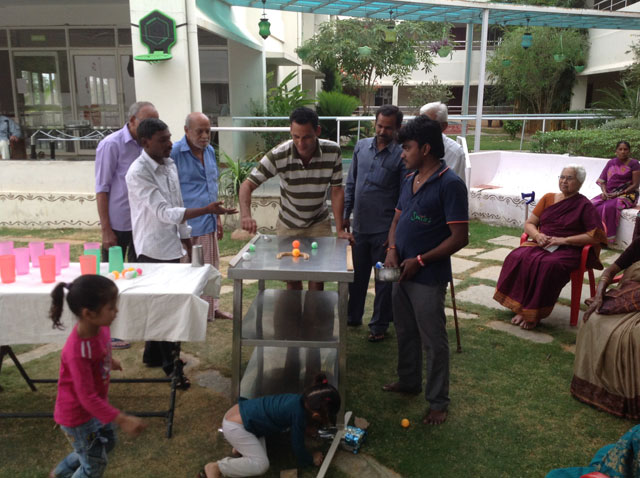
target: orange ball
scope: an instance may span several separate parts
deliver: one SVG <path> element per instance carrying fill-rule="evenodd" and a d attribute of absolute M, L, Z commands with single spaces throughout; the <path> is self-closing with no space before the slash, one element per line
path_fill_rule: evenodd
<path fill-rule="evenodd" d="M 294 240 L 292 243 L 292 246 L 295 250 L 295 248 L 299 248 L 300 246 L 300 242 L 298 240 Z"/>
<path fill-rule="evenodd" d="M 410 426 L 410 422 L 407 418 L 403 418 L 401 421 L 401 426 L 404 428 L 408 428 Z"/>
<path fill-rule="evenodd" d="M 299 249 L 298 248 L 294 248 L 292 251 L 293 258 L 294 257 L 299 257 L 301 253 Z"/>

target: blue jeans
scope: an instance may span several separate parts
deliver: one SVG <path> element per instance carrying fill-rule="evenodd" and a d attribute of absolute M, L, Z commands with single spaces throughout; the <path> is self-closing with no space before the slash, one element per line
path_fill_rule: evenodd
<path fill-rule="evenodd" d="M 99 420 L 93 418 L 87 422 L 76 427 L 60 426 L 73 447 L 74 451 L 61 461 L 54 470 L 54 477 L 59 478 L 101 478 L 107 465 L 107 453 L 114 448 L 116 441 L 115 431 L 112 424 L 103 425 Z"/>

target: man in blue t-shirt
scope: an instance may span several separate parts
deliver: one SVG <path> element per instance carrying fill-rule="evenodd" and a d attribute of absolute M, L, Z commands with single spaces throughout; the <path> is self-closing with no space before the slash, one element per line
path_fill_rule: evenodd
<path fill-rule="evenodd" d="M 426 424 L 441 424 L 446 420 L 449 401 L 449 350 L 444 309 L 446 287 L 452 278 L 450 256 L 468 244 L 468 199 L 465 184 L 442 160 L 444 148 L 439 124 L 421 115 L 408 123 L 399 131 L 398 140 L 403 149 L 402 157 L 408 170 L 416 170 L 405 179 L 389 234 L 385 267 L 401 267 L 402 271 L 398 283 L 394 283 L 392 296 L 394 321 L 398 340 L 398 381 L 383 386 L 384 391 L 413 394 L 420 394 L 422 383 L 422 347 L 427 351 L 427 382 L 424 395 L 431 407 L 422 420 Z"/>

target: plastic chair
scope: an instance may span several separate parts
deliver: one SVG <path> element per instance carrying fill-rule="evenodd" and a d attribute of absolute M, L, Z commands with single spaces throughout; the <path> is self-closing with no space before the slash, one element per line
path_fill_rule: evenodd
<path fill-rule="evenodd" d="M 588 271 L 589 282 L 591 297 L 594 297 L 596 293 L 595 278 L 594 273 L 592 268 L 586 268 L 587 260 L 591 245 L 585 245 L 582 249 L 580 264 L 578 268 L 571 272 L 570 276 L 571 286 L 571 301 L 570 324 L 572 326 L 576 326 L 578 322 L 584 273 Z M 522 244 L 528 240 L 528 233 L 523 233 L 521 236 L 520 244 Z"/>

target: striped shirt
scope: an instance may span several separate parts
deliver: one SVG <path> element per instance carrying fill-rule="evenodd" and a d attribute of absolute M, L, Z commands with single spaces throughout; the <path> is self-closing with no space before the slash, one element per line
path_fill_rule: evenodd
<path fill-rule="evenodd" d="M 281 196 L 279 218 L 288 228 L 306 228 L 328 217 L 328 209 L 325 201 L 328 187 L 342 187 L 342 161 L 340 148 L 337 143 L 327 140 L 317 139 L 317 148 L 309 164 L 305 167 L 291 139 L 269 151 L 252 171 L 248 179 L 258 186 L 277 174 L 280 178 L 280 190 Z"/>

